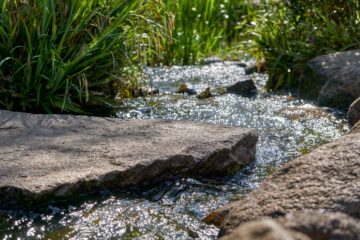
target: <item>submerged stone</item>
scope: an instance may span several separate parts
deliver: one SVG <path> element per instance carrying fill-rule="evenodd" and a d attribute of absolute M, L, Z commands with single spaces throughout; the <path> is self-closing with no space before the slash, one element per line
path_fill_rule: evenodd
<path fill-rule="evenodd" d="M 79 194 L 97 191 L 104 189 L 116 189 L 134 185 L 149 181 L 157 182 L 174 177 L 199 176 L 217 176 L 226 174 L 235 167 L 240 168 L 247 165 L 255 159 L 256 143 L 258 139 L 257 131 L 247 129 L 182 121 L 154 120 L 127 120 L 81 116 L 63 115 L 41 115 L 4 111 L 0 111 L 0 206 L 22 204 L 29 205 L 43 203 L 52 200 L 65 199 L 79 196 Z"/>
<path fill-rule="evenodd" d="M 132 88 L 131 91 L 131 96 L 134 97 L 142 97 L 146 96 L 159 94 L 159 89 L 157 88 L 147 87 L 143 87 L 141 88 Z"/>
<path fill-rule="evenodd" d="M 179 87 L 176 92 L 176 93 L 181 94 L 195 95 L 197 94 L 196 90 L 189 88 L 187 84 L 185 83 L 181 83 Z"/>
<path fill-rule="evenodd" d="M 213 96 L 211 92 L 210 87 L 207 88 L 196 97 L 199 99 L 207 99 L 213 97 Z"/>
<path fill-rule="evenodd" d="M 232 85 L 226 88 L 228 93 L 232 93 L 240 95 L 250 95 L 256 93 L 257 88 L 256 87 L 254 81 L 250 79 L 242 81 L 239 81 Z"/>
<path fill-rule="evenodd" d="M 187 84 L 183 83 L 182 82 L 179 86 L 179 87 L 176 92 L 176 93 L 183 94 L 187 92 L 188 91 L 188 87 Z"/>

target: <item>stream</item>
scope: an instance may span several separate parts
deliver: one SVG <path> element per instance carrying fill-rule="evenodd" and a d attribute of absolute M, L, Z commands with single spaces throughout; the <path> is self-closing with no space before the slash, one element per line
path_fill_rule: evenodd
<path fill-rule="evenodd" d="M 0 239 L 206 239 L 215 239 L 219 231 L 216 227 L 203 223 L 202 219 L 212 210 L 240 198 L 257 187 L 262 180 L 284 163 L 310 151 L 320 145 L 338 138 L 347 132 L 348 128 L 344 113 L 327 108 L 318 107 L 312 102 L 294 97 L 289 94 L 274 94 L 263 91 L 267 75 L 258 74 L 245 76 L 244 69 L 234 61 L 201 66 L 182 66 L 147 68 L 145 72 L 154 87 L 160 89 L 160 94 L 141 98 L 126 100 L 116 116 L 120 118 L 189 120 L 257 129 L 260 134 L 256 159 L 251 165 L 229 177 L 219 178 L 215 176 L 211 179 L 176 179 L 159 184 L 136 187 L 115 192 L 106 191 L 96 194 L 83 196 L 71 202 L 51 204 L 32 211 L 18 210 L 0 210 Z M 230 85 L 238 81 L 252 78 L 259 89 L 256 95 L 244 97 L 239 95 L 229 94 L 219 95 L 209 99 L 200 100 L 194 97 L 175 93 L 181 83 L 185 83 L 199 93 L 208 87 L 213 89 Z"/>

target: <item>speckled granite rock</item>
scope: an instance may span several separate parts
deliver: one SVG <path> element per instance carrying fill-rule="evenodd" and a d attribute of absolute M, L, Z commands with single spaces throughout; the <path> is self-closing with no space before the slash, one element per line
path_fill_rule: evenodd
<path fill-rule="evenodd" d="M 300 233 L 297 233 L 290 230 L 284 228 L 276 222 L 270 219 L 266 219 L 257 221 L 254 222 L 246 223 L 237 228 L 228 235 L 221 238 L 221 240 L 311 240 L 307 236 Z"/>
<path fill-rule="evenodd" d="M 356 218 L 360 218 L 360 134 L 355 132 L 347 135 L 338 140 L 323 146 L 306 155 L 298 158 L 286 164 L 267 179 L 254 191 L 242 199 L 212 213 L 208 218 L 208 223 L 212 220 L 216 220 L 222 224 L 220 235 L 228 234 L 234 229 L 241 224 L 264 217 L 280 217 L 293 212 L 305 209 L 322 209 L 330 211 L 337 211 L 345 213 Z"/>
<path fill-rule="evenodd" d="M 235 169 L 243 167 L 254 160 L 258 134 L 254 130 L 190 122 L 158 120 L 141 121 L 66 115 L 40 115 L 0 111 L 0 206 L 22 203 L 28 205 L 59 199 L 69 198 L 84 193 L 105 189 L 111 189 L 134 185 L 147 181 L 159 181 L 176 176 L 223 175 Z"/>
<path fill-rule="evenodd" d="M 302 233 L 315 240 L 320 239 L 343 240 L 360 240 L 360 222 L 356 220 L 345 214 L 337 212 L 324 212 L 320 210 L 314 211 L 308 210 L 306 211 L 302 211 L 289 214 L 284 217 L 278 219 L 277 222 L 282 226 L 293 231 Z"/>
<path fill-rule="evenodd" d="M 322 239 L 341 240 L 360 240 L 360 225 L 359 221 L 352 218 L 345 214 L 341 213 L 326 212 L 319 210 L 316 211 L 308 210 L 287 214 L 286 216 L 275 219 L 263 219 L 248 223 L 244 223 L 235 229 L 229 234 L 221 238 L 221 240 L 235 240 L 239 239 L 244 240 L 316 240 Z"/>

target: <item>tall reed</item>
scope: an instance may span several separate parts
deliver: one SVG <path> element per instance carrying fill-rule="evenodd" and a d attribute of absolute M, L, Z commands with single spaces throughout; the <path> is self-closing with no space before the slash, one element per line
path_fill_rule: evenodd
<path fill-rule="evenodd" d="M 240 34 L 243 29 L 244 23 L 247 19 L 246 17 L 249 13 L 249 1 L 245 0 L 183 0 L 179 1 L 175 0 L 163 0 L 167 11 L 174 13 L 174 25 L 172 41 L 166 43 L 166 47 L 163 52 L 163 59 L 166 64 L 178 63 L 185 64 L 192 64 L 197 62 L 201 57 L 205 57 L 214 53 L 222 49 L 228 48 L 234 41 L 238 40 Z"/>
<path fill-rule="evenodd" d="M 26 1 L 12 0 L 0 0 L 0 108 L 11 110 L 50 113 L 57 112 L 90 113 L 94 106 L 105 106 L 113 103 L 118 86 L 124 86 L 124 79 L 122 75 L 121 68 L 137 57 L 135 44 L 145 30 L 149 33 L 158 32 L 157 7 L 158 1 L 134 0 L 30 0 Z M 152 44 L 157 40 L 151 39 Z M 141 15 L 146 10 L 146 14 Z"/>

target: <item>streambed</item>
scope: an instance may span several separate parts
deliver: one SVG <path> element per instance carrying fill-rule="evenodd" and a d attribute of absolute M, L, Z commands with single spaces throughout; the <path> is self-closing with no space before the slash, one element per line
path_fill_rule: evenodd
<path fill-rule="evenodd" d="M 126 101 L 116 116 L 123 118 L 190 120 L 244 127 L 255 128 L 260 132 L 260 139 L 257 148 L 257 159 L 252 165 L 226 178 L 198 179 L 178 179 L 144 187 L 129 189 L 118 192 L 104 192 L 95 195 L 85 196 L 71 202 L 48 205 L 33 211 L 0 211 L 0 239 L 187 239 L 191 238 L 208 239 L 215 239 L 218 232 L 217 228 L 205 224 L 201 221 L 210 211 L 229 202 L 239 198 L 253 189 L 280 165 L 300 155 L 305 154 L 317 146 L 338 138 L 349 130 L 343 114 L 330 109 L 318 107 L 311 102 L 295 98 L 288 94 L 273 94 L 263 91 L 266 75 L 245 76 L 243 68 L 234 63 L 228 62 L 202 66 L 180 66 L 146 69 L 147 75 L 154 86 L 160 89 L 160 94 Z M 200 100 L 193 96 L 174 94 L 182 82 L 199 92 L 209 87 L 214 88 L 226 86 L 252 77 L 259 89 L 257 95 L 247 97 L 231 94 L 220 95 L 210 99 Z"/>

